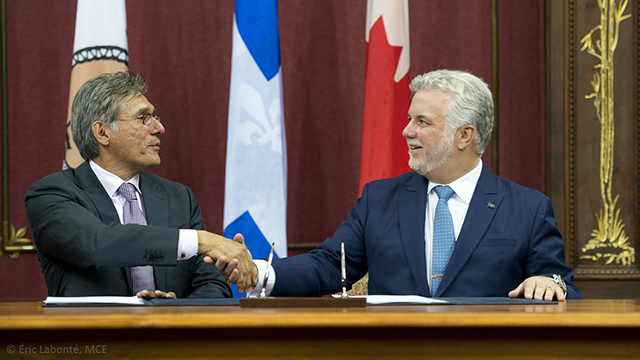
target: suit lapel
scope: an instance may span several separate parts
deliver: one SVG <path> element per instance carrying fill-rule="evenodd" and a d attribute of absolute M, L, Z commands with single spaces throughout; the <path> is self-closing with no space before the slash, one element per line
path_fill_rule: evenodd
<path fill-rule="evenodd" d="M 106 191 L 92 170 L 88 162 L 85 161 L 75 169 L 75 181 L 77 186 L 81 188 L 89 199 L 94 205 L 98 215 L 104 224 L 120 223 L 118 215 L 109 194 Z"/>
<path fill-rule="evenodd" d="M 504 196 L 497 193 L 497 178 L 483 163 L 483 169 L 471 201 L 453 253 L 445 271 L 442 281 L 438 289 L 436 296 L 440 296 L 454 280 L 475 249 L 487 230 Z"/>
<path fill-rule="evenodd" d="M 140 175 L 140 183 L 139 183 L 142 195 L 146 218 L 149 225 L 167 226 L 169 219 L 169 213 L 167 195 L 165 191 L 159 183 L 145 172 L 141 172 Z"/>
<path fill-rule="evenodd" d="M 410 177 L 401 191 L 398 205 L 399 209 L 398 213 L 402 243 L 408 264 L 421 295 L 429 294 L 428 283 L 426 277 L 426 261 L 424 233 L 425 227 L 426 196 L 427 180 L 416 173 L 415 176 Z"/>
<path fill-rule="evenodd" d="M 165 226 L 169 224 L 168 196 L 165 191 L 159 183 L 145 172 L 140 172 L 140 185 L 146 217 L 148 225 Z M 167 267 L 159 266 L 154 266 L 154 276 L 156 285 L 156 289 L 163 290 L 167 289 Z"/>

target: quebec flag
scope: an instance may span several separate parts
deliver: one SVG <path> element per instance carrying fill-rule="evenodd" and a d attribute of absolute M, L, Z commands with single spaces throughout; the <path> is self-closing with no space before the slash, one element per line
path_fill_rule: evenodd
<path fill-rule="evenodd" d="M 275 242 L 274 257 L 287 257 L 286 234 L 286 148 L 284 126 L 278 21 L 276 0 L 236 0 L 233 27 L 233 41 L 229 109 L 225 185 L 224 217 L 223 222 L 225 238 L 233 238 L 238 232 L 244 236 L 245 243 L 254 258 L 266 258 L 269 254 L 271 243 Z M 235 297 L 243 296 L 234 285 L 232 289 Z"/>

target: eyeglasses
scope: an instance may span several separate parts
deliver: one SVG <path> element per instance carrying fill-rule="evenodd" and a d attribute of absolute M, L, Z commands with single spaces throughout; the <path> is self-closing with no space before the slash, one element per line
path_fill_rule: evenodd
<path fill-rule="evenodd" d="M 157 114 L 153 114 L 145 113 L 147 114 L 142 114 L 124 117 L 118 118 L 115 120 L 123 120 L 127 118 L 133 118 L 133 119 L 141 121 L 142 123 L 143 124 L 147 126 L 151 125 L 152 121 L 152 118 L 158 121 L 159 122 L 161 122 L 161 116 Z"/>

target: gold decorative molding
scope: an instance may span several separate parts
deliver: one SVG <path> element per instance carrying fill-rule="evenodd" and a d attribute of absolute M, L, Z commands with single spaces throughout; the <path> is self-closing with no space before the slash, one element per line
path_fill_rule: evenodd
<path fill-rule="evenodd" d="M 21 251 L 31 251 L 36 250 L 32 243 L 32 240 L 24 237 L 27 232 L 27 227 L 20 228 L 16 231 L 14 225 L 8 224 L 8 234 L 6 242 L 4 236 L 2 239 L 2 251 L 0 251 L 0 256 L 2 256 L 3 252 L 10 252 L 9 257 L 14 260 L 18 258 Z M 3 223 L 3 231 L 5 226 Z"/>
<path fill-rule="evenodd" d="M 586 99 L 592 99 L 600 125 L 600 190 L 603 206 L 596 215 L 597 228 L 591 231 L 591 237 L 581 249 L 583 254 L 579 258 L 595 261 L 603 259 L 605 265 L 615 264 L 628 265 L 635 263 L 635 250 L 631 245 L 624 229 L 625 225 L 616 206 L 620 195 L 612 195 L 615 129 L 614 108 L 614 55 L 618 44 L 620 23 L 632 15 L 623 15 L 629 0 L 624 0 L 617 4 L 615 0 L 597 0 L 600 13 L 600 23 L 585 35 L 581 41 L 584 46 L 580 49 L 600 60 L 594 67 L 596 71 L 591 82 L 593 92 L 585 96 Z M 594 39 L 595 33 L 599 33 L 599 39 Z"/>

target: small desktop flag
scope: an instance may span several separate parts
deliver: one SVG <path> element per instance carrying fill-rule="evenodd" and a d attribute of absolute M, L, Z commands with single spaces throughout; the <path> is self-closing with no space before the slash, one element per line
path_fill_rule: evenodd
<path fill-rule="evenodd" d="M 84 161 L 81 157 L 72 138 L 70 123 L 71 107 L 75 94 L 82 84 L 88 80 L 103 73 L 111 73 L 128 70 L 128 46 L 126 30 L 126 13 L 125 0 L 78 0 L 77 5 L 74 44 L 70 85 L 69 101 L 66 131 L 65 152 L 63 163 L 63 169 L 68 167 L 75 168 Z"/>
<path fill-rule="evenodd" d="M 411 170 L 408 166 L 409 155 L 406 140 L 402 136 L 402 131 L 407 123 L 407 114 L 410 102 L 409 79 L 410 60 L 409 55 L 409 25 L 407 0 L 367 0 L 365 90 L 364 103 L 360 183 L 360 191 L 368 181 L 395 176 Z"/>
<path fill-rule="evenodd" d="M 287 257 L 286 232 L 286 185 L 287 173 L 285 133 L 284 126 L 278 20 L 276 0 L 236 0 L 233 27 L 233 38 L 225 182 L 224 217 L 223 222 L 225 238 L 233 238 L 238 232 L 244 236 L 246 245 L 254 258 L 267 258 L 271 245 L 275 241 L 274 257 Z M 234 297 L 245 296 L 237 293 L 237 288 L 233 285 Z"/>

